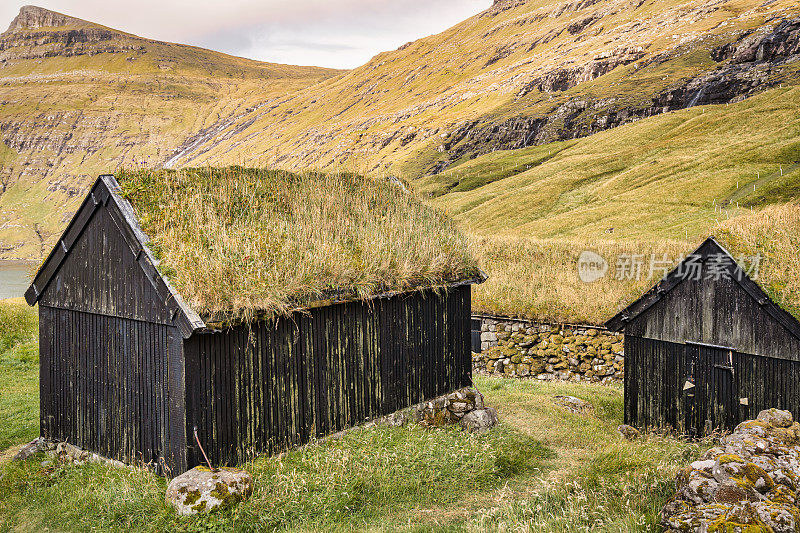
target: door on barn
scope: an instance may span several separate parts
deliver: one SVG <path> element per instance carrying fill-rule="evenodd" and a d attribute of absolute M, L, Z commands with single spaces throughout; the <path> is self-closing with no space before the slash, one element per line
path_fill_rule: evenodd
<path fill-rule="evenodd" d="M 739 422 L 739 398 L 735 367 L 735 361 L 736 353 L 734 349 L 725 347 L 700 344 L 689 345 L 691 350 L 696 350 L 698 366 L 697 375 L 697 386 L 698 390 L 697 409 L 698 433 L 706 434 L 715 429 L 721 429 L 732 430 Z"/>

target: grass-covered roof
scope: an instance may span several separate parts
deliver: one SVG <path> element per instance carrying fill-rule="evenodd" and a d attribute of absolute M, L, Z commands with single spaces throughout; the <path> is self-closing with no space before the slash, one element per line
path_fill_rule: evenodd
<path fill-rule="evenodd" d="M 654 235 L 648 240 L 613 240 L 601 237 L 592 239 L 576 237 L 543 239 L 539 238 L 496 235 L 490 237 L 469 235 L 472 253 L 489 276 L 488 281 L 473 290 L 472 305 L 476 312 L 520 317 L 541 321 L 601 324 L 638 298 L 658 281 L 658 276 L 651 276 L 646 263 L 642 269 L 642 275 L 617 279 L 615 268 L 619 257 L 638 255 L 647 263 L 652 258 L 668 257 L 672 265 L 698 247 L 709 236 L 713 236 L 737 259 L 746 258 L 743 265 L 747 271 L 752 269 L 754 256 L 761 259 L 754 279 L 777 304 L 800 320 L 800 204 L 789 203 L 771 206 L 710 225 L 703 234 L 692 240 L 670 241 Z M 590 250 L 604 257 L 609 262 L 609 271 L 604 277 L 592 283 L 584 283 L 578 275 L 576 266 L 583 250 Z"/>
<path fill-rule="evenodd" d="M 349 174 L 293 173 L 260 169 L 232 167 L 199 169 L 122 171 L 116 175 L 124 197 L 131 203 L 144 232 L 151 238 L 149 246 L 160 262 L 158 268 L 185 299 L 202 315 L 231 314 L 247 318 L 257 313 L 280 314 L 325 299 L 367 298 L 381 293 L 439 286 L 475 277 L 479 272 L 462 236 L 447 218 L 391 183 Z"/>

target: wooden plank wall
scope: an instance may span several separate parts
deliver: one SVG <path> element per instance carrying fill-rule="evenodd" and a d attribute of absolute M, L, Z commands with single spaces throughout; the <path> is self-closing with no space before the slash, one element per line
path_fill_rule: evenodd
<path fill-rule="evenodd" d="M 285 319 L 242 326 L 221 332 L 195 335 L 185 343 L 186 365 L 187 431 L 189 440 L 188 467 L 199 464 L 201 458 L 191 436 L 195 426 L 212 463 L 235 464 L 258 453 L 274 453 L 471 384 L 470 321 L 470 287 L 453 289 L 443 296 L 419 293 L 323 307 Z"/>
<path fill-rule="evenodd" d="M 703 435 L 705 420 L 710 418 L 713 427 L 730 430 L 741 421 L 755 417 L 761 410 L 773 407 L 790 410 L 796 418 L 800 417 L 800 362 L 737 352 L 732 352 L 732 375 L 722 375 L 729 360 L 728 351 L 695 345 L 625 335 L 625 381 L 624 386 L 625 422 L 640 428 L 668 428 L 683 434 Z M 694 377 L 696 395 L 692 398 L 682 388 L 689 377 Z M 714 398 L 726 398 L 721 413 Z M 739 404 L 739 398 L 747 398 L 748 405 Z"/>
<path fill-rule="evenodd" d="M 40 420 L 42 436 L 55 441 L 66 441 L 82 448 L 112 458 L 127 462 L 137 461 L 156 462 L 165 455 L 167 443 L 167 357 L 170 341 L 177 333 L 173 327 L 110 316 L 40 306 Z"/>
<path fill-rule="evenodd" d="M 652 307 L 634 319 L 624 328 L 627 335 L 680 343 L 687 341 L 734 347 L 741 352 L 785 359 L 800 360 L 800 340 L 776 320 L 733 279 L 722 277 L 718 279 L 684 280 Z"/>
<path fill-rule="evenodd" d="M 40 304 L 47 306 L 127 318 L 169 325 L 173 324 L 169 310 L 138 262 L 108 208 L 104 207 L 98 210 L 73 247 L 63 264 L 44 292 Z"/>

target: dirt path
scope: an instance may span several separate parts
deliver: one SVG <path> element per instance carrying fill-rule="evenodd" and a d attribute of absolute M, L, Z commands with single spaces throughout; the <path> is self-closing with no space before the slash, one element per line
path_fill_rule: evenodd
<path fill-rule="evenodd" d="M 758 189 L 792 172 L 800 167 L 800 163 L 795 163 L 765 176 L 741 185 L 739 189 L 720 204 L 723 205 L 739 202 L 750 194 L 758 191 Z"/>
<path fill-rule="evenodd" d="M 8 448 L 5 450 L 0 451 L 0 465 L 4 464 L 5 462 L 9 462 L 20 450 L 25 444 L 20 444 Z"/>

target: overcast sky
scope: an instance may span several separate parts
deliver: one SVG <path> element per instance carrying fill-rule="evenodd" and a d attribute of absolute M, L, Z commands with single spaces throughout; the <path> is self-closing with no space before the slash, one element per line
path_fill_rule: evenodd
<path fill-rule="evenodd" d="M 230 0 L 221 1 L 201 0 L 140 0 L 136 2 L 119 2 L 112 0 L 38 0 L 35 5 L 149 38 L 195 45 L 259 60 L 293 64 L 351 68 L 362 64 L 379 52 L 394 49 L 409 41 L 442 31 L 490 6 L 493 0 Z M 0 0 L 0 31 L 4 31 L 22 6 L 32 1 Z"/>

